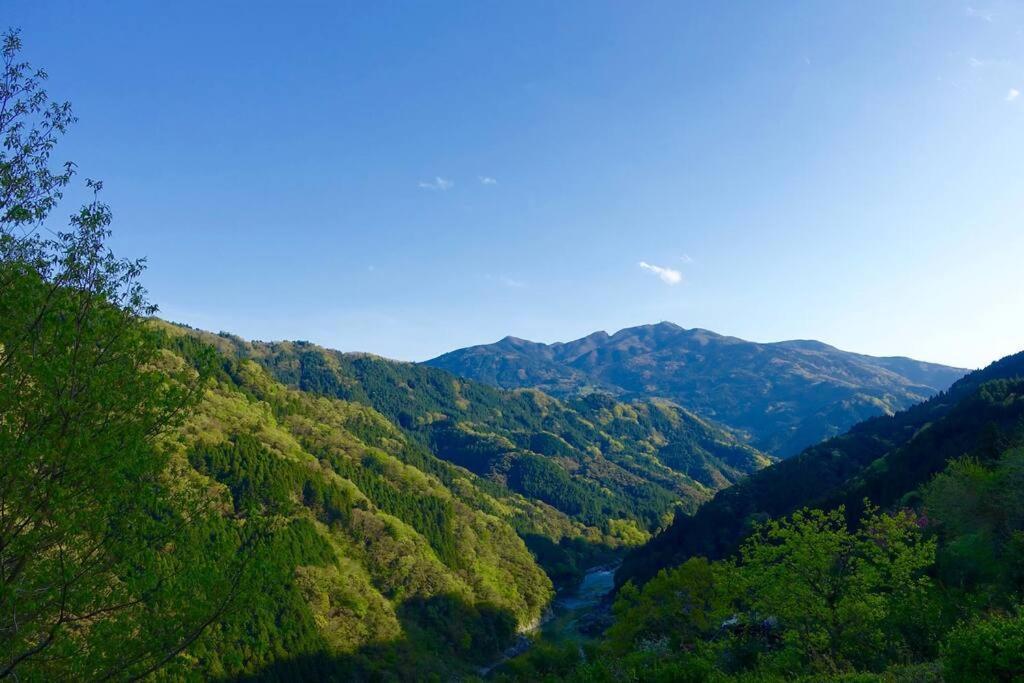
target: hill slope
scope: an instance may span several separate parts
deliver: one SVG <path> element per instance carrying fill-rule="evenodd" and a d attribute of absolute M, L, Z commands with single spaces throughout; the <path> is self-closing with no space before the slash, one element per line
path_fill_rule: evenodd
<path fill-rule="evenodd" d="M 944 468 L 950 460 L 967 454 L 988 461 L 1024 436 L 1024 353 L 1019 353 L 965 376 L 945 392 L 892 416 L 879 417 L 860 423 L 844 434 L 807 449 L 799 455 L 753 475 L 728 490 L 723 491 L 692 516 L 679 516 L 670 527 L 625 559 L 617 577 L 620 583 L 630 579 L 644 581 L 665 567 L 674 566 L 695 555 L 718 559 L 733 553 L 753 522 L 783 516 L 803 507 L 831 508 L 844 503 L 851 518 L 858 514 L 865 498 L 882 507 L 892 506 Z"/>
<path fill-rule="evenodd" d="M 218 369 L 199 407 L 168 445 L 175 455 L 175 475 L 198 484 L 225 518 L 242 526 L 264 519 L 270 530 L 252 576 L 265 585 L 254 600 L 209 631 L 175 668 L 184 677 L 295 679 L 460 678 L 497 656 L 517 632 L 537 622 L 549 603 L 556 583 L 565 583 L 616 548 L 639 543 L 680 504 L 689 511 L 715 491 L 769 462 L 767 457 L 674 406 L 650 402 L 624 404 L 602 395 L 563 403 L 534 390 L 507 392 L 455 378 L 445 371 L 358 354 L 341 354 L 303 343 L 260 344 L 156 322 L 169 368 L 195 365 L 212 352 Z"/>
<path fill-rule="evenodd" d="M 262 587 L 243 608 L 232 611 L 175 664 L 170 677 L 228 679 L 251 676 L 276 680 L 315 679 L 364 680 L 384 672 L 404 678 L 421 673 L 449 677 L 500 653 L 516 630 L 537 621 L 552 595 L 552 584 L 517 533 L 516 524 L 536 525 L 558 541 L 558 534 L 580 535 L 584 530 L 557 512 L 514 495 L 492 491 L 476 477 L 427 454 L 378 412 L 361 404 L 313 396 L 281 385 L 256 363 L 220 355 L 219 369 L 187 424 L 167 442 L 177 461 L 173 472 L 184 481 L 197 481 L 221 514 L 240 525 L 266 523 L 267 532 L 261 551 L 254 556 L 250 578 Z M 210 348 L 178 328 L 166 327 L 164 363 L 179 367 L 192 363 Z"/>
<path fill-rule="evenodd" d="M 787 458 L 809 445 L 842 432 L 862 419 L 903 409 L 943 390 L 964 374 L 964 370 L 902 358 L 879 358 L 846 352 L 816 341 L 790 341 L 760 344 L 699 329 L 686 330 L 669 322 L 623 329 L 611 336 L 602 331 L 568 343 L 544 344 L 508 337 L 496 343 L 452 351 L 426 363 L 471 379 L 506 388 L 535 387 L 556 396 L 570 396 L 597 389 L 625 399 L 652 397 L 666 398 L 691 411 L 748 434 L 755 448 Z"/>
<path fill-rule="evenodd" d="M 305 391 L 365 404 L 382 413 L 418 443 L 444 459 L 528 497 L 542 500 L 581 522 L 613 535 L 630 525 L 644 531 L 659 527 L 665 513 L 677 505 L 690 512 L 716 491 L 771 462 L 768 457 L 686 411 L 663 402 L 643 401 L 628 404 L 603 396 L 587 396 L 561 402 L 535 390 L 501 391 L 427 366 L 392 361 L 366 354 L 346 354 L 303 342 L 251 343 L 230 335 L 206 336 L 238 357 L 257 361 L 283 383 Z"/>

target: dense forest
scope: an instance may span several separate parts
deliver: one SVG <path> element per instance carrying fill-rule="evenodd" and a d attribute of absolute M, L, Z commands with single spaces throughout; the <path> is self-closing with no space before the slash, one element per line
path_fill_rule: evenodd
<path fill-rule="evenodd" d="M 960 379 L 947 391 L 902 412 L 865 421 L 843 435 L 824 442 L 755 475 L 715 497 L 694 516 L 680 516 L 672 526 L 626 560 L 620 572 L 620 579 L 646 580 L 660 569 L 697 555 L 718 559 L 732 553 L 754 522 L 788 514 L 804 506 L 830 508 L 843 503 L 854 517 L 865 498 L 882 507 L 897 505 L 905 495 L 943 469 L 950 459 L 966 455 L 994 458 L 1015 435 L 1020 426 L 1022 406 L 1016 399 L 1019 378 L 1024 375 L 1024 354 L 1016 354 Z"/>
<path fill-rule="evenodd" d="M 718 490 L 771 463 L 771 458 L 739 442 L 731 433 L 665 401 L 621 402 L 599 394 L 562 402 L 535 390 L 504 391 L 457 377 L 432 367 L 391 361 L 366 354 L 344 354 L 304 342 L 252 343 L 227 334 L 213 335 L 192 331 L 206 341 L 239 358 L 254 360 L 285 384 L 307 392 L 364 404 L 385 415 L 414 441 L 441 458 L 528 497 L 542 500 L 585 524 L 601 528 L 602 533 L 639 538 L 664 523 L 666 514 L 677 508 L 689 513 Z"/>

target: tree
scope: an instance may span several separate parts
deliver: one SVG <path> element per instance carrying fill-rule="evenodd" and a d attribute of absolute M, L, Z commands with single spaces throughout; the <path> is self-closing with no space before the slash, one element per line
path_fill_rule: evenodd
<path fill-rule="evenodd" d="M 952 630 L 943 645 L 941 658 L 946 680 L 982 683 L 986 681 L 1018 681 L 1024 673 L 1024 616 L 1019 613 L 1008 615 L 995 615 L 962 623 Z"/>
<path fill-rule="evenodd" d="M 155 312 L 138 280 L 145 264 L 116 258 L 105 246 L 111 219 L 110 209 L 95 198 L 70 218 L 70 228 L 47 238 L 40 230 L 73 175 L 73 164 L 52 172 L 48 162 L 56 141 L 74 119 L 68 104 L 51 104 L 41 86 L 46 75 L 17 60 L 21 44 L 16 31 L 5 35 L 0 83 L 0 396 L 0 675 L 31 679 L 122 678 L 142 676 L 171 660 L 225 610 L 242 585 L 243 540 L 229 521 L 208 512 L 203 494 L 166 473 L 171 460 L 165 439 L 201 394 L 204 372 L 169 364 L 145 318 Z M 86 184 L 97 194 L 102 185 L 91 181 Z"/>
<path fill-rule="evenodd" d="M 904 622 L 914 615 L 926 620 L 930 581 L 923 571 L 934 563 L 935 541 L 924 539 L 914 516 L 907 511 L 886 516 L 869 507 L 856 531 L 848 528 L 844 510 L 798 510 L 790 519 L 768 522 L 743 546 L 741 572 L 748 608 L 761 619 L 778 620 L 784 643 L 817 671 L 839 672 L 855 668 L 875 668 L 906 654 L 909 624 Z"/>
<path fill-rule="evenodd" d="M 703 558 L 692 558 L 678 567 L 668 570 L 663 570 L 640 591 L 630 582 L 621 589 L 613 607 L 616 619 L 607 632 L 608 644 L 615 652 L 624 653 L 637 649 L 663 648 L 676 652 L 691 647 L 697 642 L 713 633 L 732 612 L 735 595 L 734 565 L 724 562 L 712 563 Z"/>

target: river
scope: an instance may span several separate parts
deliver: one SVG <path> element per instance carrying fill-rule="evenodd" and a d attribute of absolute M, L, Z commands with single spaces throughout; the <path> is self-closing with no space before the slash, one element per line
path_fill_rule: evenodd
<path fill-rule="evenodd" d="M 573 588 L 564 590 L 557 595 L 538 626 L 519 637 L 503 654 L 500 659 L 479 670 L 481 675 L 486 676 L 510 659 L 523 654 L 531 648 L 535 638 L 553 642 L 576 641 L 582 642 L 594 636 L 588 632 L 588 623 L 600 612 L 609 608 L 605 600 L 614 589 L 614 575 L 618 564 L 594 567 L 587 571 L 580 583 Z"/>
<path fill-rule="evenodd" d="M 614 588 L 614 576 L 617 564 L 591 568 L 578 586 L 557 596 L 553 602 L 548 617 L 539 629 L 543 638 L 555 641 L 588 639 L 586 624 L 588 617 L 592 617 L 595 610 L 606 608 L 604 601 Z"/>

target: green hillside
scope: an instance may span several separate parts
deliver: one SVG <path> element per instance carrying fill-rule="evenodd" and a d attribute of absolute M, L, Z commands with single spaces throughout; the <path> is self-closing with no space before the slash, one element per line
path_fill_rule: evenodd
<path fill-rule="evenodd" d="M 965 377 L 945 393 L 897 415 L 863 422 L 848 433 L 754 475 L 718 495 L 691 517 L 684 517 L 629 557 L 619 572 L 620 587 L 612 610 L 614 619 L 601 640 L 588 645 L 545 643 L 504 667 L 499 678 L 512 681 L 816 681 L 931 682 L 1019 680 L 1024 662 L 1024 357 L 1022 352 Z"/>
<path fill-rule="evenodd" d="M 677 506 L 688 513 L 721 488 L 768 464 L 771 460 L 728 433 L 670 404 L 655 401 L 621 402 L 597 395 L 560 401 L 534 390 L 502 391 L 427 366 L 392 361 L 366 354 L 346 354 L 303 342 L 251 343 L 229 335 L 204 335 L 237 357 L 257 361 L 283 383 L 305 391 L 369 405 L 388 418 L 413 440 L 441 458 L 528 497 L 544 501 L 586 525 L 600 528 L 602 533 L 632 541 L 665 522 L 665 514 Z"/>
<path fill-rule="evenodd" d="M 494 659 L 516 633 L 539 621 L 555 586 L 573 581 L 587 565 L 608 558 L 616 549 L 643 541 L 679 503 L 690 511 L 720 487 L 767 463 L 769 459 L 681 410 L 659 403 L 623 404 L 601 396 L 564 404 L 535 391 L 506 392 L 458 379 L 440 370 L 361 355 L 338 354 L 305 343 L 260 344 L 156 322 L 168 370 L 186 368 L 213 353 L 216 371 L 199 405 L 169 443 L 182 476 L 209 481 L 208 491 L 227 518 L 243 525 L 248 518 L 272 521 L 256 573 L 266 597 L 211 627 L 174 669 L 220 676 L 372 676 L 376 671 L 406 677 L 413 671 L 451 676 Z"/>
<path fill-rule="evenodd" d="M 890 506 L 945 467 L 948 460 L 967 454 L 993 458 L 1007 440 L 1017 433 L 1024 415 L 1024 384 L 1024 354 L 1016 354 L 964 377 L 943 393 L 892 416 L 879 417 L 857 425 L 846 434 L 824 442 L 755 475 L 715 497 L 692 517 L 679 516 L 673 525 L 625 560 L 620 572 L 620 582 L 629 579 L 646 580 L 663 567 L 675 565 L 692 556 L 723 557 L 733 552 L 754 521 L 785 515 L 801 507 L 832 507 L 845 502 L 852 515 L 866 498 L 879 505 Z"/>
<path fill-rule="evenodd" d="M 232 677 L 272 672 L 279 677 L 334 675 L 367 676 L 374 671 L 452 673 L 496 655 L 515 631 L 537 621 L 552 594 L 552 585 L 515 531 L 514 523 L 528 525 L 533 517 L 550 537 L 586 535 L 585 529 L 552 510 L 511 495 L 493 495 L 471 474 L 437 461 L 377 412 L 361 404 L 312 396 L 282 386 L 255 363 L 219 356 L 219 369 L 195 412 L 171 442 L 179 464 L 211 482 L 208 490 L 229 517 L 242 521 L 254 513 L 274 520 L 257 578 L 267 593 L 210 629 L 178 667 L 206 675 Z M 201 355 L 203 343 L 179 329 L 165 326 L 168 363 L 187 363 Z"/>

